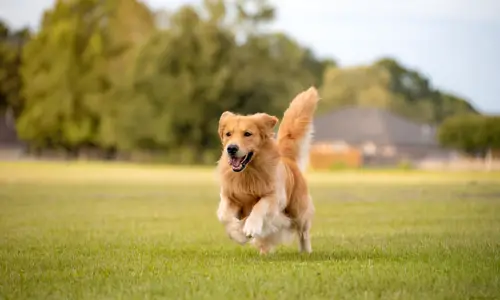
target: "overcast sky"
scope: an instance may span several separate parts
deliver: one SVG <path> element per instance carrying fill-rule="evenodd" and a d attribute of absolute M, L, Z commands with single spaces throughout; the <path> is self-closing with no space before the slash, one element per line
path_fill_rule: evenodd
<path fill-rule="evenodd" d="M 371 63 L 374 60 L 383 56 L 391 56 L 429 76 L 436 86 L 464 97 L 483 112 L 500 113 L 500 0 L 329 0 L 274 0 L 278 12 L 278 18 L 273 27 L 285 31 L 312 48 L 320 55 L 333 57 L 343 66 Z M 0 17 L 16 28 L 26 25 L 35 28 L 39 22 L 42 12 L 53 5 L 54 0 L 0 0 Z M 199 0 L 143 0 L 153 8 L 174 8 L 183 3 L 199 3 Z"/>

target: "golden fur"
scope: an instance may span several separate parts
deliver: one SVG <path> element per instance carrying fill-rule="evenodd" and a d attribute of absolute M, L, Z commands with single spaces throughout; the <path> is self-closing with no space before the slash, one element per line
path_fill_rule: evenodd
<path fill-rule="evenodd" d="M 309 232 L 314 212 L 314 208 L 303 173 L 307 165 L 308 150 L 312 133 L 312 121 L 319 97 L 316 89 L 312 87 L 295 97 L 286 111 L 279 129 L 277 139 L 274 136 L 274 128 L 278 122 L 277 118 L 264 113 L 244 116 L 228 112 L 223 113 L 220 118 L 218 131 L 224 149 L 218 166 L 221 183 L 220 201 L 217 215 L 230 238 L 242 244 L 252 241 L 260 250 L 262 254 L 272 251 L 275 246 L 283 242 L 295 231 L 299 237 L 300 252 L 312 252 Z M 244 169 L 235 171 L 231 163 L 231 157 L 236 157 L 236 163 L 250 157 L 248 164 L 235 167 Z M 238 150 L 232 156 L 227 153 L 229 145 L 236 146 Z"/>

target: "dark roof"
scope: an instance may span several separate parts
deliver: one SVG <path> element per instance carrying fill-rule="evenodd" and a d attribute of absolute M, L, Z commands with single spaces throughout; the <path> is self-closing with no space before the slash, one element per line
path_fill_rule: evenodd
<path fill-rule="evenodd" d="M 430 146 L 437 146 L 437 142 L 435 138 L 436 131 L 434 127 L 424 124 L 419 124 L 403 118 L 383 109 L 363 107 L 349 107 L 334 111 L 324 115 L 317 116 L 314 122 L 315 130 L 314 141 L 344 141 L 351 144 L 359 144 L 367 142 L 372 142 L 378 144 L 407 145 Z"/>

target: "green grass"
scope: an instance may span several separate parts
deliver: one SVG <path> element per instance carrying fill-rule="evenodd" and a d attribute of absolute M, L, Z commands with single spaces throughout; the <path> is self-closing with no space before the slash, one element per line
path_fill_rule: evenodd
<path fill-rule="evenodd" d="M 500 299 L 500 173 L 434 173 L 413 171 L 308 173 L 317 212 L 312 232 L 313 254 L 299 255 L 295 244 L 281 247 L 272 255 L 263 258 L 250 246 L 242 247 L 229 241 L 215 215 L 218 202 L 218 190 L 212 169 L 149 167 L 116 164 L 110 165 L 96 164 L 0 163 L 0 299 L 300 299 Z"/>

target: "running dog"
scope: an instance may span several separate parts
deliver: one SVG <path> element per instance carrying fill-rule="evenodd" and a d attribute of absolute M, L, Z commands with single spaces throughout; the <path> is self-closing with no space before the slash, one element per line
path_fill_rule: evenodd
<path fill-rule="evenodd" d="M 303 173 L 308 166 L 309 150 L 313 132 L 313 118 L 319 99 L 317 89 L 311 87 L 294 98 L 285 112 L 276 139 L 274 135 L 274 129 L 279 119 L 264 112 L 245 116 L 226 111 L 220 117 L 218 131 L 223 147 L 223 151 L 217 166 L 221 184 L 219 207 L 217 211 L 218 219 L 224 226 L 229 238 L 241 244 L 245 244 L 250 241 L 264 254 L 272 252 L 276 246 L 289 239 L 296 232 L 298 236 L 300 252 L 312 253 L 310 234 L 311 224 L 315 209 Z"/>

